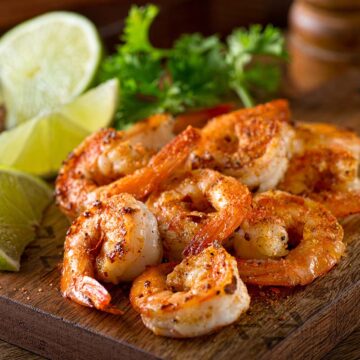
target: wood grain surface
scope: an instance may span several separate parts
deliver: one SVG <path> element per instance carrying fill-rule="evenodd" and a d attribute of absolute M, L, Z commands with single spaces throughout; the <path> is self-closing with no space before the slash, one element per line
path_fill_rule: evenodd
<path fill-rule="evenodd" d="M 353 333 L 344 340 L 337 345 L 334 349 L 324 356 L 323 360 L 339 360 L 337 359 L 346 360 L 356 360 L 360 359 L 360 328 L 357 328 Z"/>
<path fill-rule="evenodd" d="M 338 344 L 327 354 L 321 360 L 358 360 L 360 357 L 360 328 L 356 328 L 351 334 Z M 44 360 L 45 358 L 41 356 L 33 354 L 28 351 L 11 344 L 5 342 L 0 340 L 0 360 Z"/>
<path fill-rule="evenodd" d="M 249 288 L 252 297 L 251 310 L 236 323 L 215 334 L 191 340 L 175 340 L 155 336 L 143 326 L 139 317 L 131 308 L 127 298 L 128 286 L 114 287 L 110 290 L 117 304 L 125 310 L 125 315 L 118 317 L 82 307 L 62 298 L 58 290 L 59 276 L 59 265 L 61 261 L 63 241 L 67 220 L 52 206 L 47 212 L 38 238 L 25 252 L 20 273 L 0 273 L 0 338 L 44 356 L 56 359 L 112 359 L 126 357 L 130 359 L 164 358 L 171 359 L 212 359 L 227 359 L 233 357 L 237 359 L 263 358 L 319 359 L 360 325 L 360 274 L 358 270 L 360 263 L 360 218 L 355 216 L 346 220 L 344 224 L 348 244 L 347 254 L 336 268 L 323 277 L 318 279 L 308 286 L 285 290 L 273 287 L 260 289 Z M 338 81 L 303 98 L 292 101 L 295 119 L 305 121 L 329 121 L 355 128 L 360 134 L 360 73 L 352 73 Z"/>
<path fill-rule="evenodd" d="M 0 360 L 9 360 L 7 359 L 16 360 L 42 360 L 45 359 L 41 356 L 31 353 L 28 351 L 17 347 L 8 343 L 4 342 L 0 340 Z"/>

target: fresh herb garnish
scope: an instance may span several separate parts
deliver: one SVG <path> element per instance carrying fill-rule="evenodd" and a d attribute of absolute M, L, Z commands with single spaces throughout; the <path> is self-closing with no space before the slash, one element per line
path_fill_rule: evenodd
<path fill-rule="evenodd" d="M 177 39 L 172 49 L 160 49 L 153 46 L 149 39 L 149 29 L 159 10 L 154 4 L 143 7 L 132 6 L 125 23 L 125 28 L 117 52 L 103 61 L 98 76 L 100 82 L 116 77 L 120 82 L 120 100 L 116 120 L 116 127 L 121 128 L 153 114 L 166 111 L 175 114 L 180 113 L 188 109 L 210 106 L 237 96 L 246 107 L 254 105 L 254 95 L 262 95 L 272 93 L 277 89 L 280 79 L 280 71 L 277 64 L 260 62 L 259 57 L 266 57 L 285 59 L 284 40 L 280 30 L 270 25 L 263 29 L 260 25 L 253 25 L 248 29 L 235 29 L 224 44 L 217 35 L 206 37 L 199 34 L 184 35 Z"/>
<path fill-rule="evenodd" d="M 229 85 L 235 91 L 242 101 L 245 106 L 249 107 L 255 105 L 251 95 L 252 92 L 260 89 L 268 93 L 274 92 L 277 88 L 280 81 L 280 70 L 278 66 L 274 64 L 267 64 L 255 59 L 256 57 L 263 56 L 269 56 L 275 58 L 286 59 L 286 54 L 284 46 L 284 39 L 280 30 L 270 25 L 263 29 L 260 25 L 252 25 L 248 31 L 245 29 L 235 29 L 227 40 L 228 49 L 226 58 L 229 67 L 230 81 Z"/>

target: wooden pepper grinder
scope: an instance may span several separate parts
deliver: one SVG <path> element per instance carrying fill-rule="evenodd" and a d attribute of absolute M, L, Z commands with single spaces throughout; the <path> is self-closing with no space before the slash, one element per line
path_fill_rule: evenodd
<path fill-rule="evenodd" d="M 322 84 L 333 77 L 337 76 L 347 69 L 356 67 L 360 69 L 360 0 L 296 0 L 292 5 L 289 16 L 290 31 L 288 43 L 291 60 L 289 67 L 289 76 L 292 83 L 298 90 L 303 91 L 310 90 Z"/>

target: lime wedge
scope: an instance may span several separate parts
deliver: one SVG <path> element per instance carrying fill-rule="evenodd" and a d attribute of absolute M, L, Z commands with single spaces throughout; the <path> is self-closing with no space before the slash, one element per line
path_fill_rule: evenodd
<path fill-rule="evenodd" d="M 0 164 L 8 166 L 37 175 L 52 175 L 58 170 L 62 162 L 70 151 L 74 149 L 82 140 L 92 132 L 109 125 L 113 118 L 117 106 L 118 92 L 118 80 L 110 80 L 79 97 L 71 103 L 50 114 L 39 116 L 16 127 L 0 134 Z"/>
<path fill-rule="evenodd" d="M 44 209 L 52 202 L 53 193 L 46 183 L 39 179 L 27 174 L 0 166 L 0 270 L 18 271 L 20 267 L 20 258 L 25 248 L 35 237 L 36 231 L 39 227 Z"/>
<path fill-rule="evenodd" d="M 89 20 L 80 15 L 68 12 L 52 12 L 27 21 L 17 26 L 5 34 L 0 40 L 0 78 L 3 95 L 7 110 L 7 128 L 13 127 L 40 114 L 51 110 L 56 106 L 67 103 L 88 88 L 93 79 L 101 58 L 102 48 L 96 28 Z"/>

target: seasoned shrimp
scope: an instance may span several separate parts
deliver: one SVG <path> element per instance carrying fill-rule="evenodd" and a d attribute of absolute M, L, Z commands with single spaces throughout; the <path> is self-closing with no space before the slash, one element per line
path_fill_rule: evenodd
<path fill-rule="evenodd" d="M 286 286 L 305 285 L 311 282 L 316 278 L 328 272 L 334 265 L 338 263 L 345 250 L 345 245 L 343 241 L 343 229 L 332 214 L 321 205 L 311 200 L 279 191 L 271 191 L 255 196 L 252 206 L 252 210 L 242 226 L 245 231 L 244 237 L 246 241 L 253 242 L 253 260 L 238 259 L 239 273 L 242 279 L 248 283 L 260 285 L 273 285 Z M 280 246 L 280 251 L 272 251 L 277 246 L 271 247 L 271 241 L 278 243 L 287 242 L 287 250 Z M 242 251 L 245 250 L 245 257 L 249 257 L 249 249 L 243 248 L 240 243 L 236 248 L 238 256 L 242 256 Z M 256 236 L 264 237 L 264 233 L 272 237 L 276 236 L 278 239 L 271 238 L 260 241 L 261 245 L 256 244 Z M 274 258 L 285 255 L 285 257 L 276 259 L 272 258 L 258 260 L 269 256 Z M 267 252 L 261 249 L 266 247 L 270 248 Z"/>
<path fill-rule="evenodd" d="M 86 198 L 86 194 L 99 186 L 107 184 L 124 176 L 131 174 L 136 170 L 147 165 L 151 157 L 173 138 L 173 118 L 168 115 L 156 115 L 142 122 L 138 123 L 126 131 L 117 131 L 113 129 L 103 129 L 91 135 L 70 154 L 60 170 L 56 183 L 56 197 L 61 210 L 70 216 L 75 216 L 80 212 L 79 205 L 83 204 Z"/>
<path fill-rule="evenodd" d="M 63 295 L 82 305 L 96 308 L 100 310 L 117 313 L 119 311 L 110 305 L 111 297 L 107 291 L 96 279 L 117 284 L 122 281 L 130 281 L 143 272 L 146 266 L 158 264 L 162 257 L 162 247 L 159 237 L 157 222 L 153 214 L 147 209 L 145 205 L 128 194 L 122 194 L 113 197 L 103 202 L 98 202 L 74 221 L 68 231 L 65 242 L 65 250 L 61 281 L 61 291 Z"/>
<path fill-rule="evenodd" d="M 249 308 L 250 298 L 246 288 L 239 276 L 235 259 L 220 246 L 212 245 L 207 248 L 197 255 L 191 256 L 185 259 L 178 265 L 167 263 L 154 267 L 150 267 L 134 281 L 130 295 L 130 301 L 136 311 L 140 313 L 144 324 L 157 335 L 181 338 L 200 336 L 212 332 L 237 320 L 241 314 Z"/>
<path fill-rule="evenodd" d="M 71 153 L 63 165 L 59 173 L 56 184 L 56 193 L 57 201 L 62 211 L 71 217 L 75 216 L 80 212 L 76 204 L 82 204 L 86 199 L 86 194 L 98 187 L 112 182 L 132 173 L 148 164 L 152 156 L 188 126 L 201 127 L 211 118 L 227 112 L 234 108 L 232 104 L 221 104 L 211 108 L 202 109 L 179 115 L 175 119 L 167 114 L 160 114 L 152 116 L 145 120 L 137 123 L 125 131 L 117 131 L 113 129 L 103 129 L 91 135 Z"/>
<path fill-rule="evenodd" d="M 332 214 L 338 218 L 343 218 L 347 216 L 360 213 L 360 190 L 354 190 L 350 191 L 325 191 L 318 193 L 314 193 L 310 195 L 312 199 L 319 202 L 332 212 Z"/>
<path fill-rule="evenodd" d="M 125 176 L 104 186 L 106 176 L 98 170 L 99 158 L 103 157 L 104 151 L 102 148 L 109 141 L 102 135 L 105 133 L 116 135 L 112 130 L 104 130 L 103 133 L 98 133 L 89 139 L 74 152 L 75 155 L 69 157 L 69 158 L 60 172 L 56 182 L 56 193 L 57 201 L 62 211 L 70 216 L 75 216 L 96 200 L 100 200 L 122 192 L 126 192 L 130 193 L 137 198 L 141 198 L 145 196 L 157 186 L 162 181 L 168 177 L 178 167 L 186 160 L 190 152 L 199 140 L 200 136 L 198 131 L 190 127 L 181 133 L 165 146 L 155 155 L 151 158 L 147 165 L 143 162 L 139 165 L 133 165 L 140 168 L 133 173 Z M 86 166 L 90 167 L 88 175 L 81 168 Z M 94 139 L 99 139 L 94 142 L 94 146 L 91 145 Z M 111 175 L 108 180 L 113 178 Z"/>
<path fill-rule="evenodd" d="M 280 189 L 299 195 L 309 195 L 323 191 L 347 191 L 359 188 L 358 169 L 360 157 L 360 139 L 352 132 L 340 129 L 332 125 L 316 123 L 317 124 L 309 124 L 299 123 L 296 127 L 296 136 L 293 146 L 293 151 L 292 158 L 287 171 L 282 181 L 279 185 Z"/>
<path fill-rule="evenodd" d="M 307 196 L 320 202 L 329 208 L 336 217 L 344 216 L 355 212 L 359 212 L 360 208 L 359 196 L 360 184 L 358 176 L 358 171 L 360 156 L 360 138 L 352 132 L 340 129 L 333 125 L 317 123 L 313 124 L 307 124 L 301 123 L 296 126 L 296 136 L 293 146 L 293 154 L 288 169 L 279 185 L 279 189 L 290 192 L 297 195 Z"/>
<path fill-rule="evenodd" d="M 304 151 L 310 148 L 313 149 L 324 146 L 331 147 L 331 146 L 340 147 L 346 149 L 358 157 L 360 150 L 360 140 L 356 133 L 352 131 L 340 128 L 334 125 L 325 123 L 306 123 L 298 122 L 295 127 L 296 135 L 294 141 L 294 150 L 296 154 Z"/>
<path fill-rule="evenodd" d="M 190 157 L 190 167 L 195 168 L 211 168 L 234 177 L 251 188 L 261 191 L 274 188 L 283 176 L 288 164 L 290 146 L 294 133 L 289 121 L 290 114 L 287 101 L 279 100 L 249 109 L 243 109 L 212 119 L 202 130 L 202 140 Z"/>
<path fill-rule="evenodd" d="M 215 240 L 223 241 L 240 225 L 250 206 L 251 196 L 246 186 L 241 184 L 235 179 L 221 174 L 213 170 L 205 169 L 193 171 L 178 179 L 174 179 L 149 197 L 147 205 L 157 218 L 166 256 L 173 261 L 178 261 L 182 259 L 182 253 L 187 246 L 186 254 L 195 253 Z"/>

